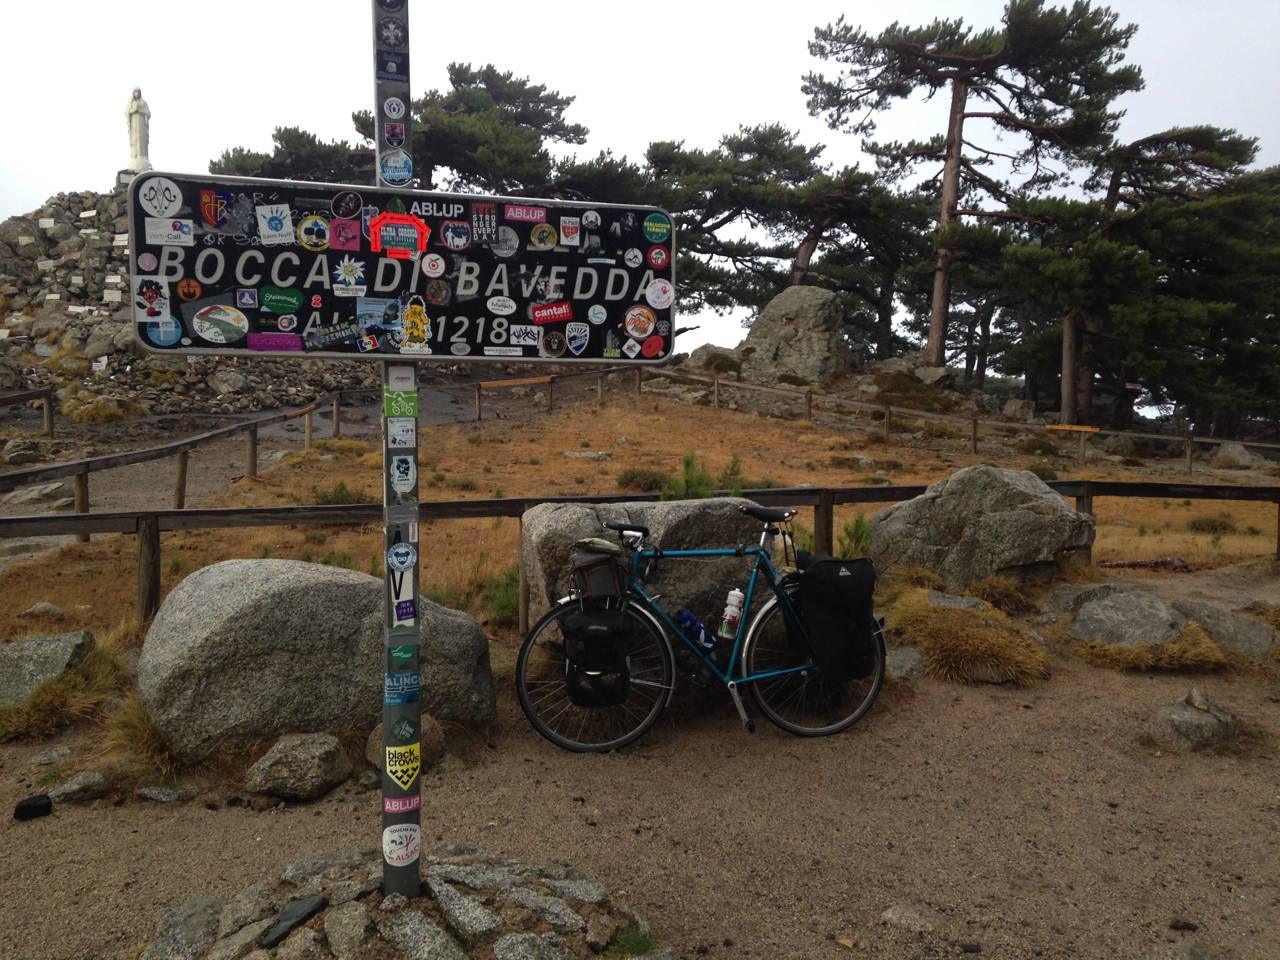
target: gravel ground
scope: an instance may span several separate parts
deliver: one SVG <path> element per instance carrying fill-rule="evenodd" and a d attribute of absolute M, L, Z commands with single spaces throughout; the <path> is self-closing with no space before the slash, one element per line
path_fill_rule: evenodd
<path fill-rule="evenodd" d="M 573 756 L 544 743 L 528 729 L 506 689 L 490 745 L 462 730 L 450 735 L 454 756 L 426 783 L 424 809 L 426 833 L 534 861 L 559 859 L 630 895 L 677 955 L 764 958 L 925 958 L 972 954 L 1001 958 L 1222 958 L 1271 960 L 1280 955 L 1280 787 L 1273 739 L 1278 713 L 1276 688 L 1258 676 L 1201 679 L 1215 697 L 1269 733 L 1237 755 L 1172 756 L 1142 745 L 1137 736 L 1156 709 L 1186 693 L 1190 678 L 1122 676 L 1059 660 L 1054 678 L 1043 689 L 961 688 L 929 681 L 889 695 L 864 723 L 835 739 L 799 740 L 767 727 L 753 738 L 740 731 L 727 704 L 693 718 L 666 719 L 634 749 L 609 756 Z M 0 826 L 0 957 L 28 960 L 123 957 L 146 939 L 162 910 L 199 889 L 228 896 L 308 852 L 374 842 L 379 828 L 376 795 L 344 788 L 317 803 L 258 814 L 241 807 L 110 805 L 59 808 L 50 819 Z M 0 747 L 0 801 L 9 805 L 35 789 L 34 746 Z M 886 908 L 915 900 L 938 912 L 940 924 L 933 933 L 913 934 L 879 921 Z"/>

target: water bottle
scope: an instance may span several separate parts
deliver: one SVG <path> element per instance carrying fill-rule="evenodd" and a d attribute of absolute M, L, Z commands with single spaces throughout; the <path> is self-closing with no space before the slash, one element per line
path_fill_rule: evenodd
<path fill-rule="evenodd" d="M 710 656 L 714 652 L 716 645 L 716 638 L 698 618 L 689 609 L 681 609 L 676 616 L 676 621 L 684 633 L 705 655 Z"/>
<path fill-rule="evenodd" d="M 726 599 L 726 606 L 718 630 L 719 637 L 728 640 L 735 639 L 744 601 L 744 594 L 736 588 L 730 590 Z"/>

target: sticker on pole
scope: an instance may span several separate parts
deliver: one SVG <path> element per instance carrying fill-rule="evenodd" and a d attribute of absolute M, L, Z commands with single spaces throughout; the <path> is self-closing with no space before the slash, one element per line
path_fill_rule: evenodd
<path fill-rule="evenodd" d="M 129 188 L 130 287 L 137 339 L 146 350 L 176 355 L 321 357 L 444 363 L 480 361 L 662 363 L 675 353 L 677 233 L 669 214 L 648 206 L 453 194 L 385 185 L 387 180 L 409 182 L 415 172 L 406 150 L 389 144 L 381 159 L 382 187 L 148 172 L 137 174 Z M 641 351 L 622 348 L 631 334 L 623 328 L 625 314 L 637 304 L 655 312 L 659 341 Z M 409 108 L 392 96 L 383 101 L 387 121 L 403 124 Z"/>
<path fill-rule="evenodd" d="M 420 742 L 415 742 L 401 746 L 386 746 L 385 751 L 385 768 L 389 777 L 404 790 L 409 790 L 418 776 L 421 765 Z"/>
<path fill-rule="evenodd" d="M 389 548 L 387 554 L 387 566 L 390 570 L 401 573 L 409 571 L 417 562 L 418 556 L 415 547 L 410 543 L 398 543 Z"/>
<path fill-rule="evenodd" d="M 417 481 L 417 472 L 415 458 L 411 455 L 395 455 L 390 458 L 389 474 L 391 486 L 397 493 L 406 494 L 415 488 Z"/>
<path fill-rule="evenodd" d="M 421 827 L 417 824 L 396 824 L 384 829 L 382 839 L 383 857 L 388 866 L 406 866 L 415 862 L 419 859 L 421 843 Z"/>
<path fill-rule="evenodd" d="M 420 672 L 387 673 L 384 677 L 384 705 L 404 705 L 418 702 L 420 694 L 421 676 Z"/>

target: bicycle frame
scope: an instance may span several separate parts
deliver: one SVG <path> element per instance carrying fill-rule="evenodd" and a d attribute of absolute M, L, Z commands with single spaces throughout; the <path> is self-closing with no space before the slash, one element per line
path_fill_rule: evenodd
<path fill-rule="evenodd" d="M 749 623 L 748 612 L 761 572 L 783 607 L 783 615 L 790 618 L 807 638 L 800 618 L 785 590 L 781 588 L 781 579 L 764 546 L 721 548 L 678 550 L 658 550 L 654 548 L 638 548 L 633 551 L 628 578 L 628 590 L 622 606 L 632 600 L 640 602 L 671 633 L 675 635 L 712 675 L 725 685 L 751 683 L 782 675 L 813 669 L 811 664 L 745 675 L 736 672 Z M 670 618 L 654 596 L 649 593 L 638 574 L 642 564 L 653 559 L 683 559 L 749 556 L 755 558 L 744 594 L 743 614 L 739 619 L 726 669 L 722 670 L 700 647 L 687 637 L 682 629 Z"/>

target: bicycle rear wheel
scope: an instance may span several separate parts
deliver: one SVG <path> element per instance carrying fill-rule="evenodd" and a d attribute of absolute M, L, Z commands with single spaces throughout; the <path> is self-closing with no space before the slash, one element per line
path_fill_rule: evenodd
<path fill-rule="evenodd" d="M 825 736 L 843 731 L 863 717 L 870 709 L 882 687 L 885 669 L 885 649 L 883 635 L 878 623 L 874 632 L 875 660 L 871 673 L 866 678 L 825 678 L 808 655 L 796 649 L 788 635 L 785 613 L 775 596 L 762 608 L 751 625 L 742 656 L 744 676 L 778 672 L 773 676 L 747 684 L 759 708 L 776 725 L 799 736 Z M 788 592 L 791 599 L 795 601 L 794 592 Z"/>
<path fill-rule="evenodd" d="M 631 679 L 626 701 L 606 707 L 584 707 L 573 703 L 566 685 L 565 640 L 561 624 L 564 617 L 580 607 L 578 600 L 567 600 L 552 608 L 535 624 L 522 645 L 516 665 L 516 688 L 521 707 L 534 730 L 559 747 L 576 752 L 607 752 L 631 744 L 653 725 L 672 696 L 674 672 L 672 653 L 664 632 L 632 602 L 626 610 L 636 629 L 627 659 Z"/>

